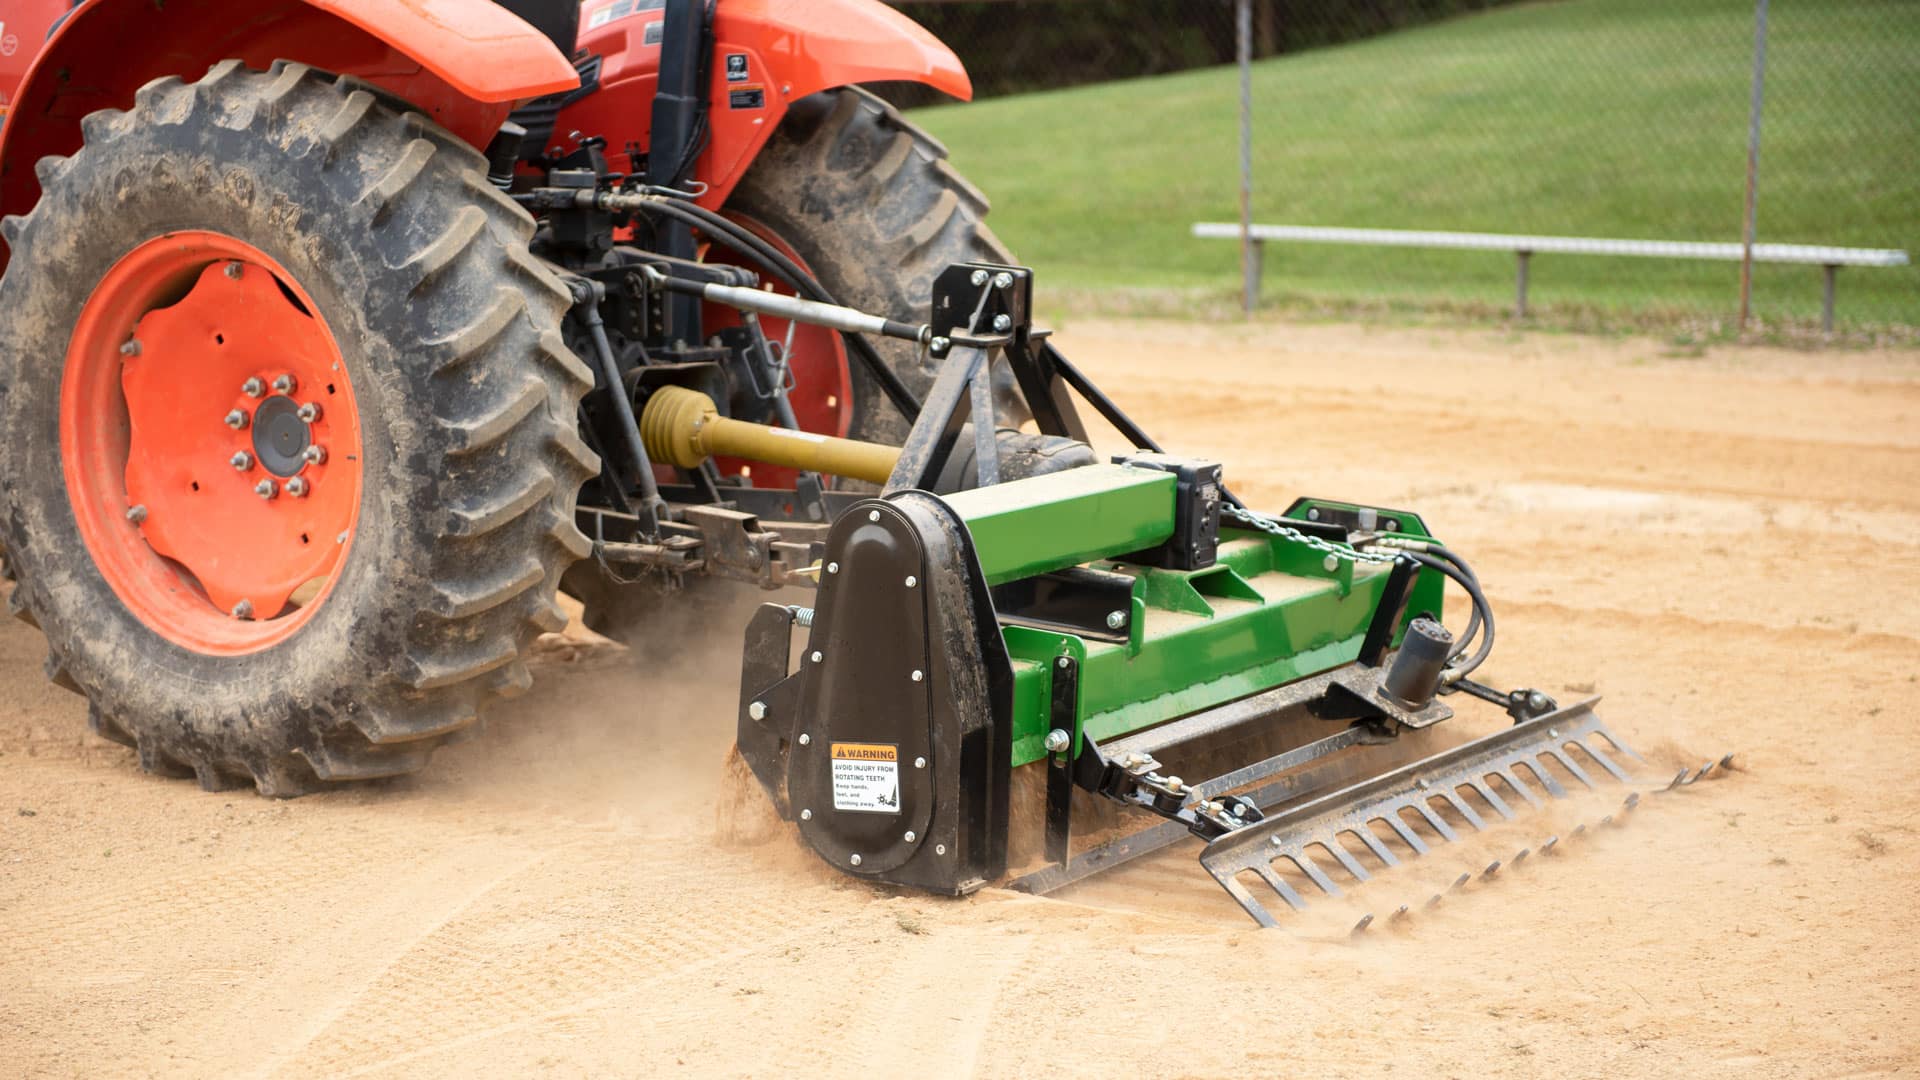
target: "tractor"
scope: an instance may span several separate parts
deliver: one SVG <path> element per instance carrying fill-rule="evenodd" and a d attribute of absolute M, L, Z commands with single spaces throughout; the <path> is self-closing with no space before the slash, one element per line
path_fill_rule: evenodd
<path fill-rule="evenodd" d="M 1161 448 L 1034 324 L 1035 281 L 986 227 L 987 199 L 949 166 L 942 146 L 861 84 L 913 81 L 964 100 L 970 81 L 950 49 L 876 0 L 8 0 L 0 35 L 0 549 L 10 611 L 45 633 L 47 678 L 86 697 L 92 730 L 134 749 L 145 771 L 280 797 L 422 769 L 436 748 L 469 733 L 490 699 L 527 690 L 531 643 L 564 626 L 563 590 L 605 634 L 630 635 L 713 579 L 816 589 L 812 605 L 763 603 L 745 629 L 735 745 L 774 808 L 825 861 L 855 877 L 955 895 L 1000 882 L 1043 893 L 1189 836 L 1203 841 L 1202 864 L 1257 921 L 1274 922 L 1249 883 L 1300 906 L 1302 886 L 1337 891 L 1326 867 L 1355 878 L 1579 784 L 1627 778 L 1628 750 L 1584 703 L 1474 681 L 1494 642 L 1493 613 L 1473 571 L 1414 511 L 1303 497 L 1274 515 L 1244 506 L 1216 463 Z M 1414 761 L 1404 747 L 1474 697 L 1507 710 L 1511 728 Z M 1089 411 L 1131 446 L 1102 461 L 1088 442 Z M 1449 582 L 1470 602 L 1458 634 L 1441 622 Z M 1113 819 L 1149 826 L 1115 839 Z"/>

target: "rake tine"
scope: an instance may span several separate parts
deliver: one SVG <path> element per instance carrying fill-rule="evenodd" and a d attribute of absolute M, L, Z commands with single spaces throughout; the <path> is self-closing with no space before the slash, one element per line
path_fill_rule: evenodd
<path fill-rule="evenodd" d="M 1404 922 L 1410 919 L 1410 911 L 1408 905 L 1402 904 L 1388 917 L 1389 924 L 1400 923 Z"/>
<path fill-rule="evenodd" d="M 1734 767 L 1733 764 L 1735 753 L 1730 751 L 1720 759 L 1719 764 L 1723 769 L 1730 770 Z"/>
<path fill-rule="evenodd" d="M 1305 910 L 1307 905 L 1299 893 L 1295 890 L 1273 870 L 1270 864 L 1260 864 L 1255 868 L 1274 891 L 1295 911 Z M 1230 882 L 1236 879 L 1228 878 Z"/>
<path fill-rule="evenodd" d="M 1565 752 L 1563 747 L 1555 745 L 1545 749 L 1565 768 L 1578 780 L 1590 790 L 1595 789 L 1597 785 L 1593 781 L 1579 765 Z"/>
<path fill-rule="evenodd" d="M 1337 835 L 1327 841 L 1326 847 L 1340 865 L 1359 882 L 1369 881 L 1370 875 L 1362 865 L 1356 860 L 1340 841 Z"/>
<path fill-rule="evenodd" d="M 1544 769 L 1535 758 L 1526 758 L 1516 763 L 1527 768 L 1537 781 L 1541 783 L 1552 797 L 1556 799 L 1562 799 L 1568 796 L 1566 792 L 1553 776 L 1549 770 Z"/>
<path fill-rule="evenodd" d="M 1501 868 L 1502 864 L 1499 860 L 1495 860 L 1484 869 L 1480 875 L 1482 880 L 1489 879 L 1496 875 Z"/>
<path fill-rule="evenodd" d="M 1716 763 L 1712 760 L 1708 760 L 1696 771 L 1695 781 L 1708 777 L 1712 772 Z"/>
<path fill-rule="evenodd" d="M 1688 769 L 1682 768 L 1666 786 L 1663 791 L 1673 791 L 1684 784 L 1689 773 Z"/>
<path fill-rule="evenodd" d="M 1517 867 L 1527 859 L 1531 853 L 1529 849 L 1523 848 L 1514 856 L 1510 862 L 1510 866 Z"/>
<path fill-rule="evenodd" d="M 1271 914 L 1245 887 L 1236 877 L 1219 878 L 1221 884 L 1258 925 L 1264 928 L 1276 928 L 1278 923 Z M 1295 904 L 1295 910 L 1299 909 L 1301 905 Z M 1287 893 L 1281 893 L 1284 899 Z"/>
<path fill-rule="evenodd" d="M 1372 831 L 1364 821 L 1354 832 L 1361 840 L 1364 845 L 1387 867 L 1398 866 L 1398 859 L 1393 854 L 1390 849 L 1386 847 Z"/>
<path fill-rule="evenodd" d="M 1622 783 L 1630 783 L 1630 776 L 1615 764 L 1603 753 L 1595 747 L 1579 740 L 1574 740 L 1574 745 L 1578 746 L 1618 781 Z"/>
<path fill-rule="evenodd" d="M 1382 818 L 1414 852 L 1416 856 L 1428 854 L 1429 849 L 1423 840 L 1403 821 L 1397 812 L 1386 815 Z"/>
<path fill-rule="evenodd" d="M 1487 827 L 1486 823 L 1459 794 L 1456 790 L 1448 790 L 1442 794 L 1450 804 L 1478 831 L 1485 831 Z"/>
<path fill-rule="evenodd" d="M 1413 805 L 1443 839 L 1449 842 L 1456 842 L 1458 837 L 1448 824 L 1436 813 L 1432 809 L 1427 801 L 1423 800 Z"/>
<path fill-rule="evenodd" d="M 1498 773 L 1510 786 L 1515 791 L 1528 801 L 1531 806 L 1537 809 L 1543 806 L 1543 802 L 1529 787 L 1522 783 L 1516 774 L 1510 769 L 1501 769 Z"/>
<path fill-rule="evenodd" d="M 1317 887 L 1327 894 L 1333 896 L 1342 895 L 1342 890 L 1303 852 L 1292 857 L 1297 867 L 1301 869 Z"/>
<path fill-rule="evenodd" d="M 1458 877 L 1448 889 L 1449 892 L 1456 891 L 1463 887 L 1470 879 L 1471 875 L 1467 873 L 1462 873 Z"/>
<path fill-rule="evenodd" d="M 1603 726 L 1597 726 L 1593 732 L 1606 739 L 1607 743 L 1616 751 L 1635 761 L 1644 762 L 1644 758 L 1629 745 L 1623 742 L 1608 729 Z"/>
<path fill-rule="evenodd" d="M 1374 916 L 1371 912 L 1361 918 L 1355 925 L 1350 932 L 1350 938 L 1357 938 L 1363 935 L 1374 921 Z"/>
<path fill-rule="evenodd" d="M 1584 823 L 1580 823 L 1572 830 L 1570 836 L 1579 837 L 1584 835 L 1588 826 Z"/>
<path fill-rule="evenodd" d="M 1556 854 L 1559 841 L 1557 834 L 1549 837 L 1541 846 L 1540 851 L 1542 855 Z"/>
<path fill-rule="evenodd" d="M 1623 802 L 1622 807 L 1624 811 L 1630 811 L 1638 807 L 1640 796 L 1638 792 L 1634 792 L 1629 794 Z"/>
<path fill-rule="evenodd" d="M 1506 820 L 1516 820 L 1516 813 L 1494 791 L 1490 785 L 1480 778 L 1469 781 L 1474 790 L 1487 800 L 1489 805 Z"/>

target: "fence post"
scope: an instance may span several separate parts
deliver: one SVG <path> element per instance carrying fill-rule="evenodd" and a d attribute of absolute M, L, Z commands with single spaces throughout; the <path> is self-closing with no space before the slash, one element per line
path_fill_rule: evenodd
<path fill-rule="evenodd" d="M 1768 0 L 1757 0 L 1751 86 L 1742 260 L 1740 289 L 1739 330 L 1744 331 L 1749 320 L 1752 276 L 1752 250 L 1756 240 L 1757 204 L 1757 181 L 1766 50 Z"/>
<path fill-rule="evenodd" d="M 1237 65 L 1239 74 L 1239 135 L 1241 254 L 1243 285 L 1243 314 L 1251 319 L 1257 302 L 1261 251 L 1251 238 L 1252 212 L 1251 110 L 1251 67 L 1252 37 L 1251 0 L 1235 0 Z"/>

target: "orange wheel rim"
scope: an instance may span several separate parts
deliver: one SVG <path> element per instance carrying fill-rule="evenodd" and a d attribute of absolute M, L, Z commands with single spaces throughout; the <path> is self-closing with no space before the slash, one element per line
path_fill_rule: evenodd
<path fill-rule="evenodd" d="M 67 351 L 61 394 L 60 437 L 63 472 L 81 539 L 115 595 L 147 627 L 180 647 L 216 656 L 255 652 L 288 638 L 322 607 L 353 542 L 361 496 L 361 433 L 354 396 L 338 345 L 310 296 L 282 266 L 250 244 L 216 233 L 190 230 L 154 238 L 122 257 L 99 282 L 83 306 Z"/>

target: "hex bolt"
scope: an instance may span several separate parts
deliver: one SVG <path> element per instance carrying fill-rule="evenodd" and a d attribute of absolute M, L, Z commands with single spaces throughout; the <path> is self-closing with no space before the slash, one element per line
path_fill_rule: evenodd
<path fill-rule="evenodd" d="M 1044 741 L 1045 749 L 1050 753 L 1058 753 L 1067 749 L 1071 741 L 1071 737 L 1068 732 L 1063 729 L 1055 728 L 1048 733 Z"/>
<path fill-rule="evenodd" d="M 1127 624 L 1127 613 L 1120 610 L 1114 610 L 1106 616 L 1106 624 L 1110 630 L 1118 630 Z"/>
<path fill-rule="evenodd" d="M 1339 566 L 1339 559 L 1337 555 L 1330 553 L 1324 557 L 1322 562 L 1323 568 L 1330 573 L 1337 571 Z"/>
<path fill-rule="evenodd" d="M 253 458 L 251 454 L 245 451 L 237 451 L 230 459 L 230 463 L 235 470 L 244 472 L 253 466 Z"/>
<path fill-rule="evenodd" d="M 1384 524 L 1385 530 L 1389 532 L 1396 532 L 1400 531 L 1401 525 L 1398 519 L 1388 518 Z"/>
<path fill-rule="evenodd" d="M 1319 521 L 1321 517 L 1321 511 L 1317 508 L 1309 508 L 1306 515 L 1308 520 L 1313 521 Z"/>
<path fill-rule="evenodd" d="M 294 497 L 303 497 L 309 493 L 311 485 L 304 477 L 294 476 L 287 481 L 285 487 L 288 494 Z"/>
<path fill-rule="evenodd" d="M 817 650 L 810 653 L 810 661 L 814 663 L 818 663 L 822 662 L 823 656 L 821 652 Z"/>
<path fill-rule="evenodd" d="M 859 866 L 862 862 L 862 856 L 857 853 L 849 855 L 850 864 L 854 866 Z"/>
<path fill-rule="evenodd" d="M 764 702 L 758 701 L 754 701 L 749 706 L 747 711 L 750 718 L 756 721 L 760 721 L 766 718 L 768 711 L 767 707 Z"/>
<path fill-rule="evenodd" d="M 1007 272 L 1000 272 L 994 276 L 993 283 L 996 289 L 1004 290 L 1010 288 L 1013 282 L 1013 278 L 1011 274 Z"/>
<path fill-rule="evenodd" d="M 297 387 L 298 381 L 291 373 L 278 375 L 273 381 L 272 388 L 277 393 L 291 395 Z"/>
<path fill-rule="evenodd" d="M 316 466 L 324 464 L 327 458 L 327 453 L 324 447 L 317 444 L 308 446 L 302 453 L 303 460 L 308 464 Z"/>
<path fill-rule="evenodd" d="M 320 406 L 316 403 L 309 402 L 300 406 L 296 415 L 301 421 L 310 424 L 318 420 L 321 414 Z"/>
<path fill-rule="evenodd" d="M 811 741 L 809 734 L 804 732 L 799 735 L 797 740 L 800 745 L 809 745 Z"/>
<path fill-rule="evenodd" d="M 908 575 L 904 581 L 905 587 L 910 588 L 914 588 L 918 583 L 916 575 Z"/>
<path fill-rule="evenodd" d="M 802 821 L 811 820 L 813 815 L 811 809 L 802 809 L 800 816 Z"/>
<path fill-rule="evenodd" d="M 266 393 L 266 386 L 264 381 L 257 377 L 249 377 L 242 385 L 242 393 L 251 398 L 260 398 Z"/>
<path fill-rule="evenodd" d="M 225 425 L 236 431 L 245 429 L 250 421 L 248 414 L 242 409 L 233 409 L 224 418 Z"/>
<path fill-rule="evenodd" d="M 274 499 L 278 493 L 278 486 L 271 479 L 263 479 L 256 484 L 254 489 L 263 499 L 270 500 Z"/>
<path fill-rule="evenodd" d="M 228 278 L 237 280 L 241 277 L 243 272 L 241 263 L 236 261 L 226 263 L 225 269 L 225 273 Z"/>
<path fill-rule="evenodd" d="M 935 352 L 943 352 L 950 348 L 951 344 L 950 338 L 943 336 L 935 336 L 929 341 L 930 349 Z"/>
<path fill-rule="evenodd" d="M 1012 320 L 1009 315 L 1002 313 L 994 317 L 993 326 L 996 331 L 1003 332 L 1008 331 L 1012 325 Z"/>
<path fill-rule="evenodd" d="M 917 837 L 914 831 L 909 830 L 904 833 L 903 837 L 903 841 L 907 843 L 913 843 Z"/>
<path fill-rule="evenodd" d="M 924 769 L 926 766 L 926 758 L 922 756 L 923 757 L 916 757 L 914 761 L 914 767 L 917 769 Z"/>
<path fill-rule="evenodd" d="M 250 619 L 253 614 L 253 606 L 249 600 L 242 599 L 231 609 L 233 617 L 240 619 Z"/>
<path fill-rule="evenodd" d="M 134 505 L 126 511 L 126 520 L 136 525 L 141 524 L 147 519 L 148 511 L 145 505 Z"/>
<path fill-rule="evenodd" d="M 141 344 L 138 339 L 131 339 L 121 345 L 119 349 L 120 354 L 125 357 L 132 357 L 140 355 L 142 348 Z"/>
<path fill-rule="evenodd" d="M 911 680 L 917 683 L 923 681 L 924 677 L 924 671 L 916 669 L 911 672 Z"/>
<path fill-rule="evenodd" d="M 1057 665 L 1062 669 L 1069 667 L 1071 663 L 1071 659 L 1065 655 L 1058 658 Z"/>
<path fill-rule="evenodd" d="M 989 276 L 988 272 L 982 269 L 975 269 L 970 276 L 970 281 L 972 285 L 977 286 L 985 285 L 989 280 Z"/>

